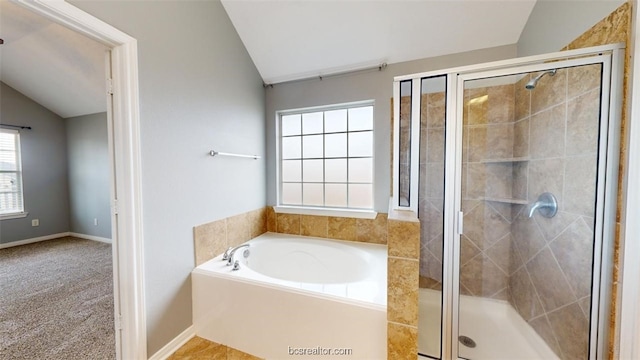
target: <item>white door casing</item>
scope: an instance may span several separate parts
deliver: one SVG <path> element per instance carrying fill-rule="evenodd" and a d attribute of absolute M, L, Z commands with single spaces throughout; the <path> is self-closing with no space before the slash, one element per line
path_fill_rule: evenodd
<path fill-rule="evenodd" d="M 111 72 L 111 91 L 105 91 L 108 101 L 108 120 L 111 175 L 111 208 L 114 266 L 114 300 L 116 312 L 115 317 L 116 332 L 121 335 L 116 337 L 116 354 L 118 359 L 147 359 L 146 322 L 144 304 L 144 281 L 141 184 L 139 106 L 137 44 L 135 39 L 106 23 L 64 1 L 57 0 L 11 0 L 12 2 L 101 43 L 110 48 Z"/>

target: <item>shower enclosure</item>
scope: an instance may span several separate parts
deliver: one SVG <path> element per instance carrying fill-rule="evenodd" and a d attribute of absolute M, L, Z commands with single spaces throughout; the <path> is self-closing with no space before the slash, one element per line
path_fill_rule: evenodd
<path fill-rule="evenodd" d="M 606 350 L 611 280 L 617 171 L 622 49 L 618 44 L 600 47 L 399 77 L 394 81 L 394 209 L 416 212 L 421 224 L 418 339 L 418 353 L 428 358 L 501 359 L 601 359 Z"/>

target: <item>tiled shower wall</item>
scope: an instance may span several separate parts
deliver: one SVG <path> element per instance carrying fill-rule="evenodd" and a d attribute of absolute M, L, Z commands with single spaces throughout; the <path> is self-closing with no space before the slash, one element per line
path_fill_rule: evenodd
<path fill-rule="evenodd" d="M 597 135 L 599 108 L 599 64 L 588 67 L 561 70 L 553 77 L 545 76 L 533 91 L 525 90 L 524 85 L 530 78 L 529 74 L 514 84 L 465 90 L 462 208 L 465 214 L 465 230 L 461 240 L 460 275 L 460 292 L 466 295 L 508 300 L 561 358 L 583 357 L 587 352 L 589 299 L 590 292 Z M 440 93 L 424 95 L 422 104 L 420 220 L 422 224 L 420 286 L 437 289 L 441 286 L 443 164 L 444 139 L 444 95 Z M 525 212 L 541 192 L 550 191 L 558 198 L 560 210 L 557 216 L 548 220 L 537 214 L 530 220 Z"/>
<path fill-rule="evenodd" d="M 555 76 L 544 76 L 533 91 L 524 90 L 524 85 L 529 79 L 529 75 L 516 83 L 516 138 L 520 140 L 516 155 L 528 158 L 527 197 L 529 203 L 534 203 L 540 193 L 551 192 L 558 200 L 559 210 L 556 216 L 549 219 L 537 213 L 530 219 L 526 213 L 528 209 L 524 206 L 514 206 L 513 211 L 511 265 L 512 273 L 509 278 L 510 301 L 520 314 L 562 359 L 587 358 L 593 248 L 598 134 L 600 102 L 600 64 L 558 70 Z"/>
<path fill-rule="evenodd" d="M 445 129 L 445 92 L 421 94 L 420 151 L 419 217 L 421 225 L 420 272 L 419 284 L 421 288 L 428 288 L 436 290 L 442 290 L 443 217 L 444 197 L 444 151 Z"/>

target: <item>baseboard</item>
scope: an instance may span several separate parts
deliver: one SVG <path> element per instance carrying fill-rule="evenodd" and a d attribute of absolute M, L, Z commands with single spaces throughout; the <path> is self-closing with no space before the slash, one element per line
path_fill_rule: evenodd
<path fill-rule="evenodd" d="M 68 236 L 71 234 L 68 231 L 63 233 L 53 234 L 34 238 L 16 241 L 5 243 L 0 243 L 0 249 L 29 244 L 43 241 L 55 239 Z"/>
<path fill-rule="evenodd" d="M 112 244 L 112 239 L 95 236 L 83 234 L 73 232 L 69 232 L 69 236 L 71 236 L 83 239 L 101 242 L 105 243 Z"/>
<path fill-rule="evenodd" d="M 189 326 L 189 327 L 166 345 L 149 358 L 149 360 L 164 360 L 166 359 L 175 352 L 187 342 L 195 336 L 195 330 L 193 326 Z"/>

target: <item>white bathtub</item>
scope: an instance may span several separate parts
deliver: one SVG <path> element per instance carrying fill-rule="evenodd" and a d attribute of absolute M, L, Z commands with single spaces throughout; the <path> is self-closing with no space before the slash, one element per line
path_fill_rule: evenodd
<path fill-rule="evenodd" d="M 192 273 L 193 322 L 197 336 L 211 340 L 266 359 L 301 358 L 311 359 L 316 357 L 291 355 L 295 348 L 328 349 L 344 348 L 351 349 L 351 355 L 334 356 L 340 359 L 386 359 L 386 330 L 387 250 L 386 246 L 271 233 L 267 233 L 249 241 L 249 257 L 243 258 L 244 249 L 237 250 L 235 259 L 240 261 L 240 270 L 234 271 L 219 256 L 197 267 Z M 333 356 L 322 356 L 324 360 Z"/>

